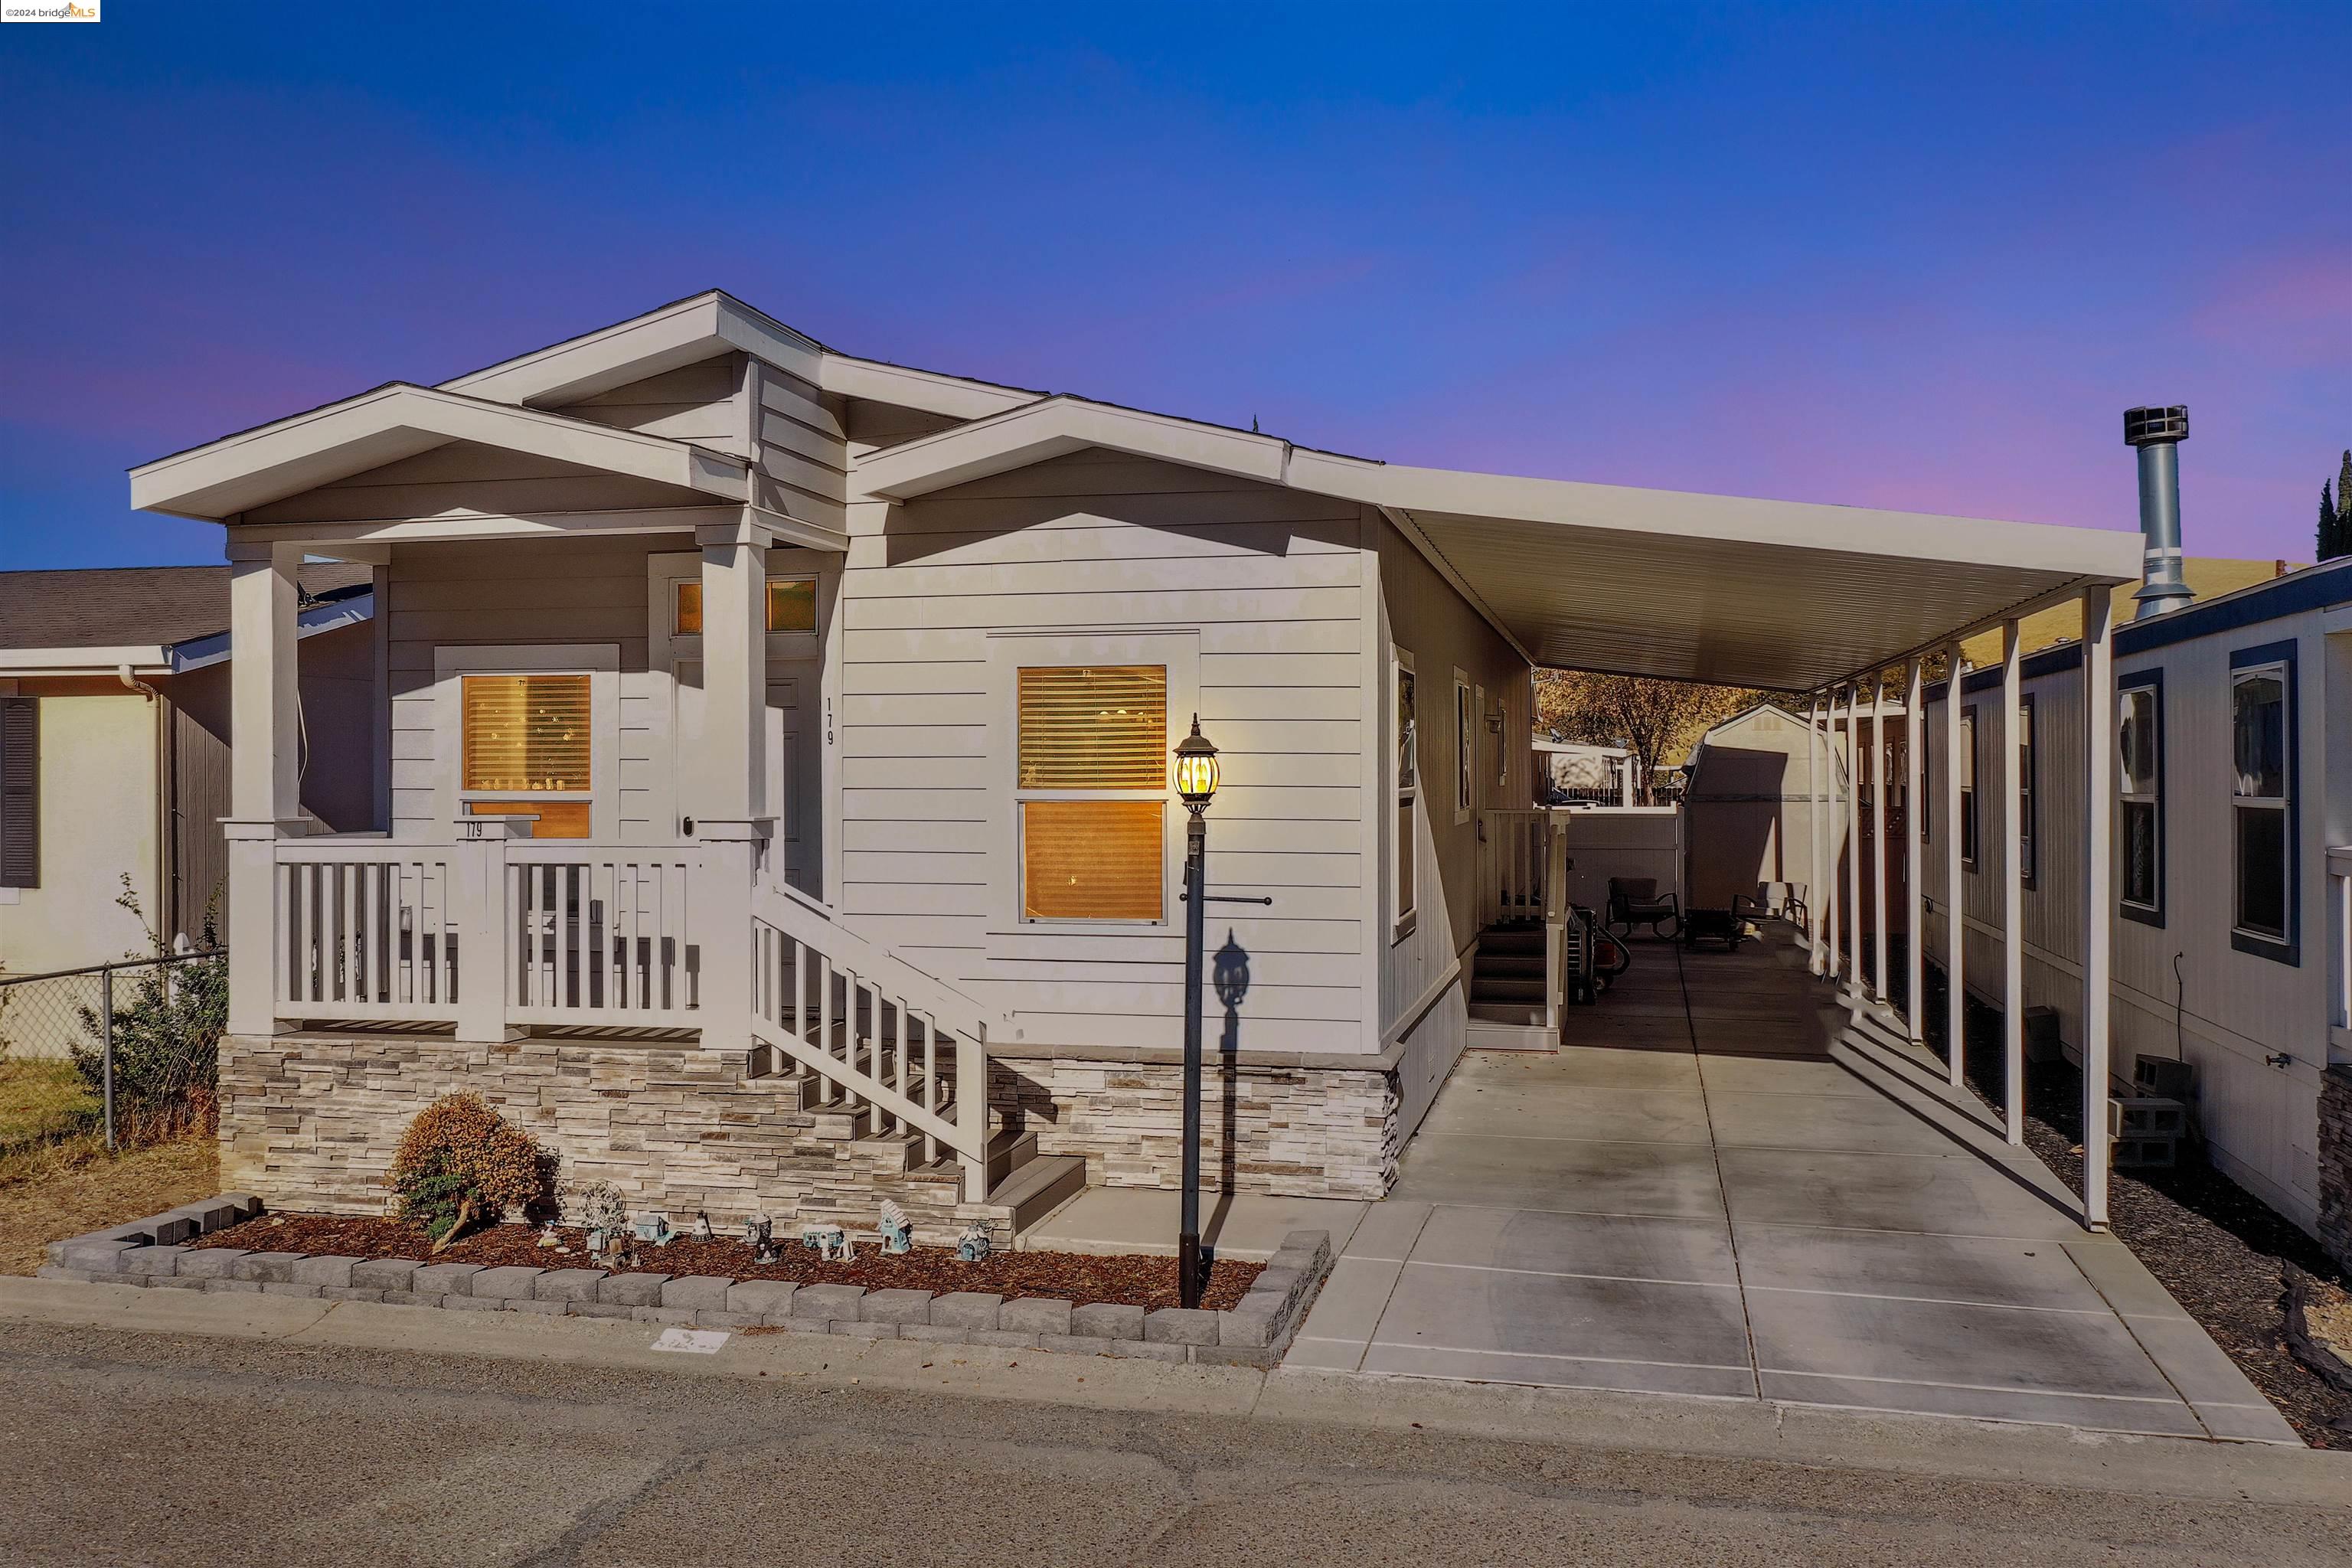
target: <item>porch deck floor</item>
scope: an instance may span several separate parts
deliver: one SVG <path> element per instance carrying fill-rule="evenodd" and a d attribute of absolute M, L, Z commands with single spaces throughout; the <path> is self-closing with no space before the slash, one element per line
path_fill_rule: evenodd
<path fill-rule="evenodd" d="M 1290 1364 L 1355 1373 L 1747 1399 L 2179 1436 L 2294 1442 L 2293 1430 L 2121 1243 L 2081 1229 L 2072 1196 L 2028 1151 L 2008 1145 L 1989 1110 L 1947 1086 L 1939 1060 L 1853 1016 L 1805 972 L 1803 948 L 1774 935 L 1735 954 L 1685 953 L 1668 944 L 1636 943 L 1634 969 L 1594 1007 L 1573 1009 L 1558 1052 L 1477 1051 L 1465 1056 L 1407 1151 L 1399 1186 L 1359 1222 L 1288 1359 Z"/>

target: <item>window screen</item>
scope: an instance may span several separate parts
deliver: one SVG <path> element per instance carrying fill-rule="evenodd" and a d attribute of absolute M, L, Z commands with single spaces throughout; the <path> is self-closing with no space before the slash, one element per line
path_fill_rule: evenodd
<path fill-rule="evenodd" d="M 1167 672 L 1164 666 L 1035 666 L 1019 669 L 1016 778 L 1019 798 L 1023 919 L 1038 920 L 1157 921 L 1164 917 L 1163 833 L 1171 761 L 1167 740 Z"/>
<path fill-rule="evenodd" d="M 586 793 L 591 787 L 591 742 L 590 679 L 586 674 L 531 675 L 464 676 L 463 680 L 463 789 L 516 793 Z"/>

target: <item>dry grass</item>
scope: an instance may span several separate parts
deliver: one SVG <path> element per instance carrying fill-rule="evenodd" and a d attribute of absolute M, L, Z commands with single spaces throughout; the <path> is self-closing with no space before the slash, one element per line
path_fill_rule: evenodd
<path fill-rule="evenodd" d="M 216 1145 L 209 1132 L 199 1130 L 167 1136 L 109 1157 L 94 1105 L 68 1062 L 0 1062 L 0 1273 L 29 1274 L 41 1263 L 46 1242 L 142 1216 L 214 1194 L 219 1190 Z"/>

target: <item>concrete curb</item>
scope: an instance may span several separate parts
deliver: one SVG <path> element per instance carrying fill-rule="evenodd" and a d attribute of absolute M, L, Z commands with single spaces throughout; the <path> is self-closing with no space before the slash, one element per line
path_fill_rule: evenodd
<path fill-rule="evenodd" d="M 895 1339 L 1169 1363 L 1266 1369 L 1279 1363 L 1334 1260 L 1331 1237 L 1322 1230 L 1291 1231 L 1235 1309 L 1224 1310 L 1085 1306 L 1053 1299 L 591 1269 L 414 1263 L 215 1247 L 190 1250 L 181 1243 L 256 1216 L 262 1205 L 249 1194 L 234 1194 L 50 1245 L 37 1277 L 54 1281 L 128 1286 L 186 1294 L 325 1300 L 466 1313 L 499 1312 L 606 1319 L 731 1331 L 778 1329 L 871 1342 Z"/>
<path fill-rule="evenodd" d="M 722 1377 L 852 1392 L 903 1390 L 1076 1407 L 1218 1415 L 1292 1426 L 1385 1430 L 1608 1452 L 1635 1451 L 2111 1492 L 2332 1507 L 2352 1515 L 2352 1454 L 2190 1438 L 2130 1436 L 1952 1418 L 1893 1416 L 1800 1405 L 1367 1376 L 1318 1371 L 1040 1355 L 1027 1349 L 789 1334 L 732 1337 L 713 1355 L 656 1352 L 657 1326 L 632 1321 L 502 1312 L 429 1314 L 367 1301 L 247 1293 L 217 1294 L 0 1277 L 0 1321 L 131 1333 L 210 1336 L 423 1355 L 542 1361 L 675 1375 Z"/>

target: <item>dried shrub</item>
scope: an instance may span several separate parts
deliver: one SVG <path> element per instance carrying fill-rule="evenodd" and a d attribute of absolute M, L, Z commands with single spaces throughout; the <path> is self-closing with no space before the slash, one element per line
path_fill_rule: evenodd
<path fill-rule="evenodd" d="M 504 1120 L 476 1094 L 453 1092 L 436 1100 L 413 1119 L 394 1155 L 388 1176 L 404 1219 L 422 1226 L 437 1253 L 478 1225 L 496 1222 L 510 1209 L 525 1208 L 540 1200 L 547 1189 L 548 1160 L 532 1136 Z"/>

